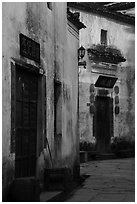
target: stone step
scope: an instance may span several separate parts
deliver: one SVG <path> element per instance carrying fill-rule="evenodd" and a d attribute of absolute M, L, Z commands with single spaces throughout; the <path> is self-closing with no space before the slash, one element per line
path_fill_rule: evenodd
<path fill-rule="evenodd" d="M 63 192 L 61 191 L 43 191 L 40 195 L 40 202 L 46 202 L 51 200 L 55 200 L 58 196 L 61 196 L 59 195 Z"/>
<path fill-rule="evenodd" d="M 71 170 L 68 168 L 47 168 L 49 169 L 45 169 L 45 182 L 44 180 L 45 186 L 45 190 L 50 191 L 50 190 L 54 191 L 58 190 L 57 191 L 63 190 L 62 191 L 68 188 L 69 186 L 68 184 L 72 182 L 72 177 Z"/>
<path fill-rule="evenodd" d="M 39 182 L 36 178 L 30 177 L 21 177 L 23 178 L 18 178 L 14 179 L 12 183 L 11 184 L 9 191 L 9 202 L 39 202 L 40 200 L 40 186 Z"/>
<path fill-rule="evenodd" d="M 96 155 L 97 155 L 96 151 L 80 151 L 80 163 L 84 163 L 92 160 L 96 160 Z"/>
<path fill-rule="evenodd" d="M 70 187 L 62 191 L 50 191 L 52 190 L 47 191 L 47 190 L 41 193 L 40 197 L 40 201 L 43 202 L 63 202 L 70 197 L 72 192 L 77 188 L 80 187 L 85 180 L 86 179 L 90 176 L 83 174 L 81 176 L 80 174 L 79 180 L 78 178 L 75 182 L 74 180 L 70 183 L 68 183 L 69 186 Z"/>
<path fill-rule="evenodd" d="M 99 154 L 98 152 L 94 151 L 80 151 L 80 163 L 83 163 L 94 160 L 103 160 L 112 159 L 116 159 L 117 157 L 117 155 L 113 153 L 105 153 Z"/>
<path fill-rule="evenodd" d="M 116 159 L 117 158 L 115 154 L 111 153 L 107 153 L 105 154 L 97 154 L 96 156 L 96 160 L 103 160 Z"/>
<path fill-rule="evenodd" d="M 133 149 L 129 149 L 127 150 L 120 150 L 116 152 L 116 156 L 119 158 L 126 158 L 135 157 L 135 150 Z"/>

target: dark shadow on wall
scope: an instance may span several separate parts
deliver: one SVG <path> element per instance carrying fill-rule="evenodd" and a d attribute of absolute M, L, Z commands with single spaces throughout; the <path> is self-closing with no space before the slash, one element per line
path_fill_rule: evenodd
<path fill-rule="evenodd" d="M 131 33 L 135 34 L 135 26 L 129 26 L 125 28 L 125 32 L 129 33 L 133 34 Z"/>

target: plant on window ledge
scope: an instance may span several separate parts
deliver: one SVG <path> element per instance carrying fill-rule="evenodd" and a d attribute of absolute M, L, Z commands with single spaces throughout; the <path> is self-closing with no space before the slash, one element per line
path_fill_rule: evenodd
<path fill-rule="evenodd" d="M 108 63 L 117 64 L 121 62 L 125 62 L 126 60 L 122 54 L 120 50 L 119 50 L 113 46 L 109 46 L 101 44 L 96 44 L 98 45 L 92 45 L 92 47 L 87 49 L 88 54 L 90 59 L 96 62 L 104 62 Z"/>

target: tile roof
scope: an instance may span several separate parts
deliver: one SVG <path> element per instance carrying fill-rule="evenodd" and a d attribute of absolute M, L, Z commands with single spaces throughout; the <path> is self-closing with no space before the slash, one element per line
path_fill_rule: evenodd
<path fill-rule="evenodd" d="M 81 22 L 80 22 L 79 18 L 80 14 L 81 13 L 77 12 L 74 13 L 69 10 L 69 7 L 67 10 L 67 19 L 76 26 L 78 30 L 83 29 L 81 28 L 86 28 L 86 26 Z"/>
<path fill-rule="evenodd" d="M 134 25 L 135 23 L 135 2 L 68 2 L 68 7 L 74 8 L 79 10 L 83 10 L 84 11 L 93 13 L 109 18 L 126 23 Z"/>

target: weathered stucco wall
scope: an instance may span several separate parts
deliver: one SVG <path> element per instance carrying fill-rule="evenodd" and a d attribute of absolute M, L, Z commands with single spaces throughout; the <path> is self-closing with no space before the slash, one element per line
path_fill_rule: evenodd
<path fill-rule="evenodd" d="M 87 106 L 87 104 L 89 101 L 90 94 L 89 89 L 91 81 L 89 83 L 87 82 L 82 83 L 80 79 L 79 86 L 79 109 L 80 113 L 79 120 L 79 129 L 80 137 L 80 141 L 81 141 L 85 142 L 83 141 L 91 142 L 92 144 L 93 138 L 93 118 L 89 113 L 89 106 Z"/>
<path fill-rule="evenodd" d="M 22 58 L 19 53 L 19 33 L 22 33 L 27 36 L 39 43 L 41 48 L 40 52 L 41 60 L 41 67 L 44 69 L 47 76 L 47 129 L 49 139 L 53 133 L 53 103 L 52 99 L 53 87 L 54 59 L 54 24 L 52 12 L 47 7 L 47 3 L 3 3 L 3 50 L 3 138 L 2 143 L 3 149 L 3 193 L 5 193 L 5 189 L 14 177 L 14 161 L 15 155 L 10 153 L 11 125 L 11 63 L 11 58 L 21 59 L 30 64 L 37 65 L 35 62 L 25 58 Z M 42 173 L 44 164 L 44 160 L 42 155 L 39 155 L 37 162 L 37 177 L 43 177 Z"/>
<path fill-rule="evenodd" d="M 65 127 L 63 133 L 63 138 L 62 149 L 64 157 L 64 161 L 67 166 L 67 163 L 75 169 L 75 165 L 79 165 L 79 139 L 77 122 L 78 120 L 78 71 L 77 56 L 77 52 L 79 43 L 78 32 L 76 28 L 69 22 L 68 21 L 67 30 L 67 48 L 66 46 L 67 51 L 66 55 L 64 72 L 63 75 L 63 86 L 64 84 L 63 91 L 63 127 Z"/>
<path fill-rule="evenodd" d="M 62 128 L 62 135 L 56 135 L 56 140 L 59 144 L 58 145 L 60 149 L 58 149 L 58 156 L 53 149 L 55 155 L 54 162 L 55 167 L 67 167 L 73 169 L 75 165 L 75 161 L 77 160 L 79 165 L 78 150 L 79 140 L 77 126 L 77 116 L 78 98 L 77 100 L 78 92 L 78 78 L 77 51 L 79 42 L 77 29 L 68 23 L 67 22 L 66 13 L 66 9 L 65 4 L 59 3 L 60 9 L 62 10 L 56 9 L 54 23 L 55 21 L 55 40 L 56 38 L 55 47 L 55 79 L 61 82 L 62 90 L 62 105 L 60 114 L 62 118 L 62 124 L 60 124 Z M 55 142 L 54 147 L 56 148 L 57 144 Z"/>
<path fill-rule="evenodd" d="M 89 113 L 89 108 L 86 104 L 89 100 L 89 86 L 91 83 L 95 83 L 98 77 L 101 73 L 113 75 L 119 78 L 116 83 L 119 87 L 119 97 L 120 101 L 119 103 L 120 109 L 120 113 L 117 115 L 114 114 L 114 136 L 126 136 L 134 140 L 135 130 L 135 96 L 134 92 L 135 88 L 135 31 L 133 26 L 109 19 L 92 14 L 81 12 L 81 21 L 85 24 L 87 28 L 80 31 L 80 45 L 84 46 L 86 49 L 95 44 L 100 44 L 100 39 L 101 29 L 107 30 L 107 41 L 108 45 L 113 45 L 119 49 L 122 53 L 126 59 L 126 62 L 120 64 L 116 71 L 106 70 L 99 68 L 100 69 L 93 68 L 91 62 L 86 54 L 83 60 L 87 60 L 87 66 L 86 70 L 82 70 L 80 74 L 80 137 L 82 141 L 84 138 L 88 141 L 93 141 L 93 124 L 92 126 L 93 121 L 93 117 Z M 115 94 L 113 93 L 112 97 L 114 98 Z M 113 110 L 114 113 L 114 107 Z"/>
<path fill-rule="evenodd" d="M 40 44 L 40 58 L 41 68 L 45 71 L 46 81 L 46 125 L 46 132 L 50 147 L 53 161 L 53 167 L 68 167 L 73 169 L 76 164 L 79 165 L 78 150 L 79 142 L 77 126 L 77 113 L 78 77 L 77 60 L 78 38 L 78 32 L 76 35 L 72 35 L 68 29 L 66 13 L 66 3 L 52 3 L 52 10 L 49 9 L 46 2 L 35 3 L 27 2 L 23 2 L 19 3 L 3 3 L 2 9 L 3 21 L 3 28 L 2 32 L 3 38 L 3 74 L 2 78 L 3 82 L 3 136 L 2 144 L 3 158 L 3 196 L 5 196 L 9 185 L 14 177 L 15 153 L 10 154 L 11 134 L 11 61 L 13 57 L 17 59 L 33 65 L 38 66 L 36 62 L 20 56 L 19 47 L 19 34 L 22 33 Z M 59 114 L 62 115 L 62 134 L 57 155 L 55 151 L 56 143 L 54 136 L 54 79 L 55 79 L 61 82 L 62 90 L 62 99 L 60 99 L 62 106 L 62 112 Z M 48 149 L 46 148 L 38 155 L 37 162 L 37 176 L 43 184 L 43 172 L 45 167 L 51 167 L 51 162 Z M 41 132 L 44 141 L 44 125 Z"/>
<path fill-rule="evenodd" d="M 67 14 L 66 16 L 67 10 L 66 3 L 59 3 L 55 5 L 54 22 L 54 38 L 55 42 L 54 47 L 55 54 L 54 63 L 55 77 L 56 81 L 61 82 L 61 95 L 59 99 L 58 103 L 61 102 L 60 109 L 60 114 L 58 108 L 58 114 L 61 117 L 56 119 L 58 120 L 62 119 L 58 124 L 60 127 L 57 129 L 62 129 L 62 133 L 51 136 L 54 141 L 52 146 L 52 150 L 54 163 L 54 167 L 67 167 L 71 169 L 73 174 L 75 168 L 76 162 L 79 166 L 79 155 L 78 153 L 79 141 L 77 125 L 77 111 L 78 103 L 77 99 L 78 93 L 78 78 L 77 51 L 79 42 L 77 29 L 71 25 L 71 33 L 70 28 L 67 21 Z"/>

